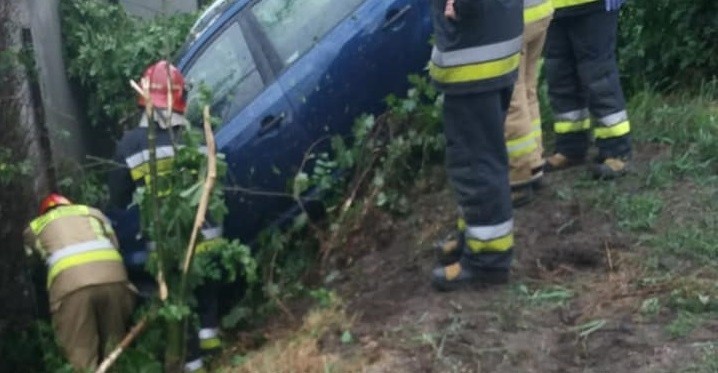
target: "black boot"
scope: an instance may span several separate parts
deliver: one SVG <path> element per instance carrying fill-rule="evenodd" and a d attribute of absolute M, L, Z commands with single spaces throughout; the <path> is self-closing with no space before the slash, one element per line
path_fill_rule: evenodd
<path fill-rule="evenodd" d="M 439 267 L 435 268 L 432 273 L 432 284 L 438 291 L 452 291 L 464 288 L 469 288 L 482 287 L 488 285 L 504 284 L 508 282 L 509 274 L 508 270 L 498 270 L 492 271 L 473 268 L 466 259 L 462 257 L 459 261 L 447 266 Z"/>
<path fill-rule="evenodd" d="M 447 266 L 460 260 L 461 256 L 461 249 L 464 245 L 464 232 L 455 232 L 455 233 L 446 237 L 446 238 L 435 243 L 433 249 L 438 263 L 443 266 Z"/>

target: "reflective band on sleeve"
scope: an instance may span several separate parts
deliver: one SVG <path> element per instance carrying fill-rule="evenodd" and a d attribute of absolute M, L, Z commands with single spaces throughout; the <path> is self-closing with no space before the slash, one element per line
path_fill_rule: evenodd
<path fill-rule="evenodd" d="M 506 236 L 513 231 L 513 218 L 503 223 L 495 225 L 481 226 L 467 226 L 467 235 L 468 237 L 483 241 L 491 240 Z"/>
<path fill-rule="evenodd" d="M 583 120 L 577 121 L 562 121 L 554 123 L 554 129 L 555 133 L 560 134 L 564 134 L 585 131 L 590 129 L 591 127 L 590 119 L 587 118 Z"/>
<path fill-rule="evenodd" d="M 518 53 L 510 57 L 490 62 L 467 65 L 463 66 L 442 68 L 436 65 L 432 62 L 429 67 L 430 76 L 439 83 L 463 83 L 500 77 L 515 71 L 518 67 L 520 60 L 520 54 Z"/>
<path fill-rule="evenodd" d="M 113 248 L 113 244 L 107 239 L 99 239 L 97 240 L 93 240 L 67 246 L 52 253 L 46 261 L 48 266 L 52 266 L 62 259 L 78 254 L 91 251 Z"/>
<path fill-rule="evenodd" d="M 513 39 L 493 44 L 468 48 L 445 52 L 440 51 L 435 46 L 432 51 L 431 60 L 436 66 L 442 68 L 459 66 L 493 61 L 508 58 L 521 51 L 522 43 L 522 35 Z"/>
<path fill-rule="evenodd" d="M 558 121 L 576 121 L 583 120 L 589 118 L 589 112 L 587 108 L 566 112 L 555 114 L 555 119 Z"/>
<path fill-rule="evenodd" d="M 616 113 L 597 119 L 597 121 L 600 125 L 608 127 L 613 126 L 619 124 L 628 120 L 627 111 L 623 110 Z"/>
<path fill-rule="evenodd" d="M 550 0 L 525 0 L 524 5 L 524 23 L 527 24 L 532 23 L 545 18 L 553 14 L 553 7 Z M 529 2 L 534 3 L 533 5 L 528 5 Z"/>
<path fill-rule="evenodd" d="M 216 238 L 221 237 L 223 233 L 223 228 L 221 227 L 213 227 L 211 228 L 206 228 L 201 230 L 202 235 L 205 240 L 208 240 Z"/>
<path fill-rule="evenodd" d="M 594 130 L 594 137 L 597 139 L 605 139 L 618 137 L 623 136 L 630 133 L 630 121 L 625 121 L 619 124 L 609 127 L 596 127 Z"/>
<path fill-rule="evenodd" d="M 484 241 L 471 238 L 467 239 L 467 244 L 471 251 L 475 253 L 486 252 L 504 252 L 512 248 L 514 244 L 514 237 L 512 233 L 511 233 L 503 237 L 491 240 Z"/>
<path fill-rule="evenodd" d="M 39 236 L 43 229 L 51 222 L 56 219 L 69 216 L 80 216 L 89 214 L 89 208 L 81 205 L 72 205 L 68 206 L 61 206 L 50 211 L 33 220 L 30 224 L 30 228 L 36 236 Z"/>
<path fill-rule="evenodd" d="M 47 287 L 50 288 L 55 277 L 63 271 L 73 267 L 95 262 L 108 261 L 115 261 L 122 262 L 122 259 L 117 250 L 108 248 L 103 250 L 96 250 L 75 255 L 70 256 L 60 260 L 51 267 L 50 267 L 48 276 Z"/>
<path fill-rule="evenodd" d="M 212 350 L 221 347 L 221 341 L 219 338 L 215 337 L 213 338 L 212 338 L 200 340 L 200 349 L 205 350 Z"/>
<path fill-rule="evenodd" d="M 204 240 L 196 245 L 195 251 L 197 254 L 209 251 L 213 249 L 219 244 L 224 241 L 222 241 L 221 237 L 219 237 L 212 239 L 208 240 Z"/>
<path fill-rule="evenodd" d="M 567 7 L 580 5 L 598 1 L 599 0 L 552 0 L 553 4 L 554 7 L 558 9 L 559 8 L 563 8 Z"/>

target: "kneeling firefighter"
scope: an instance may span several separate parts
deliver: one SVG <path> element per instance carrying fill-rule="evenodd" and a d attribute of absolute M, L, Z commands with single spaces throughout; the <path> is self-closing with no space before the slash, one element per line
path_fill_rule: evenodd
<path fill-rule="evenodd" d="M 433 270 L 432 284 L 440 290 L 449 290 L 471 284 L 507 282 L 513 254 L 513 223 L 507 151 L 504 135 L 504 124 L 521 56 L 523 24 L 523 0 L 432 0 L 432 11 L 435 39 L 430 65 L 430 74 L 434 83 L 444 94 L 443 120 L 446 140 L 446 169 L 463 217 L 458 243 L 445 252 L 449 264 Z"/>
<path fill-rule="evenodd" d="M 118 248 L 117 240 L 109 220 L 96 208 L 72 203 L 66 198 L 58 194 L 51 194 L 41 202 L 39 216 L 31 221 L 24 233 L 25 244 L 28 248 L 44 257 L 48 266 L 47 286 L 53 327 L 60 347 L 73 367 L 79 371 L 93 369 L 120 341 L 127 331 L 135 302 L 135 290 L 129 282 Z"/>
<path fill-rule="evenodd" d="M 160 61 L 147 68 L 143 76 L 149 81 L 149 91 L 154 109 L 153 118 L 148 118 L 144 111 L 145 99 L 140 95 L 138 103 L 143 112 L 139 126 L 126 132 L 117 145 L 114 159 L 117 163 L 127 165 L 123 168 L 117 168 L 110 173 L 109 184 L 111 203 L 118 208 L 126 208 L 130 205 L 134 191 L 139 187 L 150 183 L 148 129 L 150 120 L 157 124 L 156 139 L 156 154 L 159 174 L 170 172 L 174 155 L 175 141 L 183 139 L 182 132 L 189 129 L 189 123 L 184 114 L 186 109 L 186 94 L 184 77 L 178 69 L 166 61 Z M 188 353 L 184 371 L 193 372 L 203 369 L 202 354 L 217 351 L 221 346 L 219 331 L 218 299 L 219 285 L 216 281 L 207 281 L 195 290 L 198 306 L 196 311 L 199 315 L 200 329 L 197 333 L 190 333 Z M 206 222 L 201 232 L 201 240 L 196 249 L 197 255 L 210 255 L 213 243 L 222 237 L 222 228 Z M 172 107 L 168 109 L 168 83 L 171 78 Z"/>

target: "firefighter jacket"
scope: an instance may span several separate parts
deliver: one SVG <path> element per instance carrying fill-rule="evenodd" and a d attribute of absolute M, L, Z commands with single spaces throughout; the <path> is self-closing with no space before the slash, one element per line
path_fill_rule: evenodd
<path fill-rule="evenodd" d="M 604 0 L 552 0 L 555 11 L 555 18 L 580 15 L 600 11 L 605 11 L 605 5 Z"/>
<path fill-rule="evenodd" d="M 87 286 L 103 284 L 126 282 L 127 276 L 121 256 L 117 250 L 118 244 L 109 220 L 98 210 L 84 205 L 61 205 L 50 210 L 32 221 L 24 233 L 25 242 L 28 247 L 40 252 L 45 259 L 48 266 L 47 286 L 49 291 L 51 309 L 56 309 L 63 297 L 74 291 Z"/>
<path fill-rule="evenodd" d="M 536 22 L 545 19 L 553 14 L 554 10 L 551 0 L 524 0 L 524 24 L 528 24 Z"/>
<path fill-rule="evenodd" d="M 126 132 L 123 137 L 117 145 L 114 159 L 116 163 L 126 166 L 116 168 L 110 172 L 109 181 L 110 202 L 115 207 L 125 209 L 132 201 L 132 196 L 137 187 L 150 183 L 150 165 L 149 144 L 147 137 L 149 130 L 146 123 L 146 116 L 144 116 L 139 126 Z M 174 113 L 171 125 L 166 126 L 161 123 L 156 129 L 156 153 L 158 174 L 163 174 L 171 171 L 176 148 L 183 137 L 183 132 L 187 125 L 186 117 Z M 201 232 L 202 238 L 196 250 L 200 252 L 208 250 L 221 238 L 223 231 L 221 226 L 216 226 L 207 220 Z"/>
<path fill-rule="evenodd" d="M 490 91 L 512 86 L 516 80 L 522 44 L 523 22 L 523 0 L 455 0 L 456 20 L 447 19 L 444 15 L 446 0 L 432 0 L 432 12 L 435 40 L 429 67 L 430 76 L 436 86 L 447 94 L 464 94 Z"/>

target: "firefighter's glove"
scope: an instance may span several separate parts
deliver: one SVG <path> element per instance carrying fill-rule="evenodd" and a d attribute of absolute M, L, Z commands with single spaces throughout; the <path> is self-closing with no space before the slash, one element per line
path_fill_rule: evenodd
<path fill-rule="evenodd" d="M 625 2 L 625 0 L 605 0 L 605 7 L 606 11 L 618 11 Z"/>

